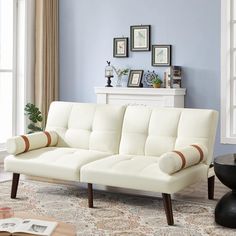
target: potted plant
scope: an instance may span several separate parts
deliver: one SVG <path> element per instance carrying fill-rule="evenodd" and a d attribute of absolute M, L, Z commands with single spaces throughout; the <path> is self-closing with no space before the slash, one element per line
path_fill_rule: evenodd
<path fill-rule="evenodd" d="M 160 88 L 162 83 L 163 83 L 159 76 L 158 75 L 154 75 L 156 76 L 152 79 L 152 84 L 154 88 Z"/>
<path fill-rule="evenodd" d="M 37 108 L 34 104 L 28 103 L 27 103 L 24 109 L 25 113 L 25 116 L 27 116 L 29 120 L 28 129 L 29 130 L 28 133 L 32 133 L 36 132 L 43 131 L 42 124 L 43 119 L 42 114 L 38 107 Z"/>
<path fill-rule="evenodd" d="M 122 76 L 127 75 L 129 71 L 129 70 L 128 68 L 124 69 L 116 69 L 113 65 L 112 67 L 114 70 L 117 76 L 117 82 L 116 87 L 122 87 Z"/>

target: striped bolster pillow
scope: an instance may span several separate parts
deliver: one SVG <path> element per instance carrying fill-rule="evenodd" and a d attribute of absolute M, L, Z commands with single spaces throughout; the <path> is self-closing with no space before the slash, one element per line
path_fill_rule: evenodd
<path fill-rule="evenodd" d="M 207 149 L 204 145 L 200 144 L 193 144 L 181 149 L 168 152 L 162 155 L 161 156 L 159 160 L 159 168 L 164 172 L 168 174 L 172 174 L 177 172 L 183 169 L 200 163 L 205 161 L 208 154 L 208 150 Z"/>
<path fill-rule="evenodd" d="M 50 146 L 54 146 L 57 144 L 58 140 L 58 136 L 56 132 L 54 131 L 45 131 L 43 132 L 38 132 L 30 134 L 18 136 L 13 137 L 7 140 L 7 145 L 6 143 L 7 148 L 7 152 L 10 154 L 16 155 L 22 153 L 32 150 Z"/>

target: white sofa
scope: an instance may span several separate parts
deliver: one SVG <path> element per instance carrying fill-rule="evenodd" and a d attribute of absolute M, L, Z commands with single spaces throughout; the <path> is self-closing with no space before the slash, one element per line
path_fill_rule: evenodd
<path fill-rule="evenodd" d="M 10 139 L 8 143 L 8 151 L 13 154 L 6 157 L 4 166 L 6 171 L 13 172 L 13 176 L 11 197 L 16 198 L 18 183 L 20 174 L 30 175 L 64 180 L 77 181 L 88 183 L 88 193 L 89 207 L 93 207 L 93 193 L 92 184 L 97 184 L 162 193 L 168 225 L 174 225 L 171 201 L 171 195 L 198 181 L 208 178 L 208 197 L 213 199 L 214 185 L 214 176 L 209 174 L 210 165 L 212 161 L 214 144 L 218 115 L 216 111 L 199 109 L 159 108 L 154 108 L 142 106 L 128 106 L 74 103 L 64 102 L 53 102 L 50 107 L 46 128 L 48 132 L 55 131 L 57 137 L 44 142 L 41 134 L 35 134 L 30 138 L 34 141 L 27 141 L 27 136 Z M 204 152 L 205 158 L 197 162 L 192 161 L 191 156 L 201 150 L 196 149 L 192 151 L 186 146 L 196 144 L 205 147 Z M 186 153 L 182 159 L 181 150 Z M 171 155 L 178 155 L 173 157 L 173 164 Z M 37 146 L 37 141 L 41 144 Z M 180 150 L 175 152 L 171 150 Z"/>

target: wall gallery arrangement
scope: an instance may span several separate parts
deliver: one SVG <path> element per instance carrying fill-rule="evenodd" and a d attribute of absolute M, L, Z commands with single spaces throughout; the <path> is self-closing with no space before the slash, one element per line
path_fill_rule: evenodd
<path fill-rule="evenodd" d="M 139 52 L 150 51 L 151 49 L 151 25 L 133 25 L 135 26 L 130 26 L 130 51 L 135 52 Z M 171 45 L 152 45 L 152 66 L 170 66 L 171 64 Z M 127 37 L 120 37 L 118 38 L 114 38 L 113 41 L 113 57 L 121 58 L 124 57 L 129 57 L 129 38 Z"/>
<path fill-rule="evenodd" d="M 181 67 L 171 66 L 171 45 L 161 44 L 151 44 L 151 25 L 134 25 L 130 27 L 130 46 L 129 43 L 129 38 L 125 37 L 113 38 L 113 57 L 118 58 L 125 58 L 129 57 L 129 45 L 130 47 L 130 51 L 134 52 L 138 52 L 151 51 L 151 65 L 154 67 L 169 67 L 164 74 L 164 88 L 181 88 Z M 154 71 L 145 73 L 145 75 L 143 70 L 130 70 L 128 80 L 127 87 L 143 87 L 142 79 L 144 74 L 144 83 L 148 86 L 152 86 L 158 88 L 161 86 L 162 82 L 160 78 Z M 174 80 L 175 74 L 178 69 L 178 74 L 177 79 Z M 120 80 L 119 85 L 120 87 Z"/>

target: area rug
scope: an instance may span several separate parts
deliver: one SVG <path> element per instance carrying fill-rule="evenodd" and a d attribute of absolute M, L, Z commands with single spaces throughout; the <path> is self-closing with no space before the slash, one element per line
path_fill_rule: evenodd
<path fill-rule="evenodd" d="M 167 226 L 165 214 L 162 201 L 160 198 L 145 197 L 99 191 L 95 191 L 94 196 L 94 202 L 95 208 L 90 210 L 87 206 L 87 190 L 74 186 L 24 180 L 19 182 L 18 199 L 13 200 L 9 197 L 11 181 L 0 183 L 0 206 L 6 206 L 14 208 L 17 211 L 24 211 L 36 215 L 43 215 L 47 216 L 76 225 L 78 236 L 115 235 L 145 236 L 154 235 L 158 236 L 162 235 L 169 236 L 195 236 L 208 235 L 217 236 L 228 235 L 226 236 L 236 235 L 236 231 L 218 226 L 214 222 L 214 208 L 217 201 L 210 201 L 206 200 L 200 201 L 177 199 L 173 200 L 173 207 L 175 226 Z"/>

